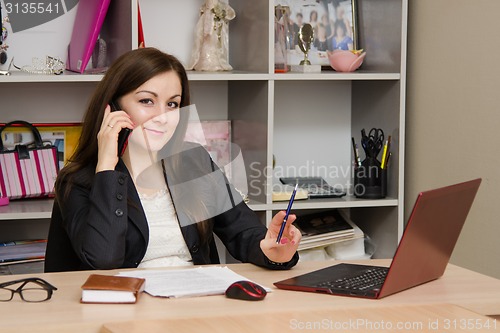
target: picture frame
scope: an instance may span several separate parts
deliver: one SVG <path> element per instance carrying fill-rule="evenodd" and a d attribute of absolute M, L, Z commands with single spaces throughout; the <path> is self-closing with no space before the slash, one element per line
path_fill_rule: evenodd
<path fill-rule="evenodd" d="M 308 23 L 312 25 L 314 32 L 314 40 L 308 55 L 311 64 L 317 64 L 330 67 L 327 52 L 337 49 L 352 50 L 358 50 L 357 25 L 357 0 L 275 0 L 275 6 L 287 6 L 289 15 L 288 20 L 286 49 L 287 47 L 287 63 L 290 65 L 299 64 L 304 58 L 304 54 L 299 48 L 297 42 L 298 35 L 301 25 Z"/>

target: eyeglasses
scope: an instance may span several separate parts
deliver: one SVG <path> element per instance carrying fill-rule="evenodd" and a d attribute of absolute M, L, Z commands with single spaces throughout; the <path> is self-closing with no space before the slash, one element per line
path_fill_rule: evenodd
<path fill-rule="evenodd" d="M 0 284 L 0 301 L 4 302 L 9 301 L 13 299 L 15 293 L 18 293 L 23 301 L 30 302 L 42 302 L 50 299 L 54 290 L 57 290 L 57 288 L 46 281 L 40 278 L 27 278 L 1 283 Z M 19 283 L 22 284 L 16 289 L 6 288 Z"/>

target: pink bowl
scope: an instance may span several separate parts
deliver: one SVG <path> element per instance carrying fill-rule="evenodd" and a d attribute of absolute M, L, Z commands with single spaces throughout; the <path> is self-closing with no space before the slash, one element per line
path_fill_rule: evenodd
<path fill-rule="evenodd" d="M 364 59 L 367 52 L 363 52 L 359 54 L 356 54 L 351 51 L 345 50 L 335 50 L 333 51 L 328 51 L 327 53 L 331 67 L 335 70 L 341 72 L 352 72 L 359 68 L 363 62 Z"/>

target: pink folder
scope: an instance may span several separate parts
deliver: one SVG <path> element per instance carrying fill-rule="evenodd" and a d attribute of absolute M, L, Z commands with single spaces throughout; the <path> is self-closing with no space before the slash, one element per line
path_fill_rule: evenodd
<path fill-rule="evenodd" d="M 66 69 L 72 71 L 80 73 L 84 72 L 91 57 L 110 3 L 110 0 L 80 0 L 78 4 L 77 11 L 74 24 L 70 43 L 68 47 L 68 56 L 66 65 Z"/>

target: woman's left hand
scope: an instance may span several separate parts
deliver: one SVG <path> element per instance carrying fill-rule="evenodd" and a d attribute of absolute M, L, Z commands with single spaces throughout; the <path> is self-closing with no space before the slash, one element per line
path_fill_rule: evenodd
<path fill-rule="evenodd" d="M 280 243 L 277 243 L 277 239 L 281 226 L 286 214 L 285 211 L 279 211 L 273 218 L 268 228 L 265 238 L 260 243 L 260 247 L 269 260 L 279 263 L 282 263 L 290 261 L 296 252 L 302 236 L 300 231 L 296 227 L 291 224 L 296 220 L 296 216 L 292 214 L 289 215 Z"/>

